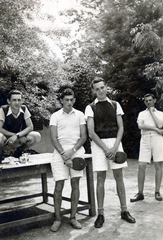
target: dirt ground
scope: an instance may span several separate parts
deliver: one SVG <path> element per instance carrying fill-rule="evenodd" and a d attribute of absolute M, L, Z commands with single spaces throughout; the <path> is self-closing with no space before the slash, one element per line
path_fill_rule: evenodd
<path fill-rule="evenodd" d="M 96 239 L 125 240 L 163 240 L 163 202 L 156 201 L 154 197 L 154 169 L 153 165 L 149 165 L 146 171 L 145 190 L 144 188 L 145 200 L 134 203 L 130 203 L 130 198 L 134 196 L 137 192 L 137 160 L 128 159 L 128 168 L 124 168 L 124 178 L 126 189 L 127 201 L 128 209 L 132 215 L 136 218 L 136 224 L 131 224 L 126 222 L 120 218 L 120 206 L 115 187 L 115 182 L 112 175 L 112 172 L 108 172 L 106 182 L 105 211 L 105 222 L 102 228 L 98 229 L 93 228 L 96 217 L 89 217 L 87 210 L 78 213 L 77 218 L 81 223 L 83 227 L 80 231 L 72 228 L 69 223 L 69 214 L 62 217 L 62 225 L 59 231 L 56 233 L 51 232 L 50 227 L 53 221 L 47 221 L 26 226 L 23 226 L 7 230 L 0 233 L 0 239 L 7 240 L 46 240 L 44 239 L 51 240 L 81 240 L 85 239 L 92 240 Z M 11 182 L 4 182 L 1 188 L 1 192 L 0 199 L 4 199 L 6 197 L 14 196 L 22 194 L 31 194 L 40 188 L 40 182 L 38 178 L 22 179 L 21 182 L 18 178 Z M 23 206 L 27 206 L 36 203 L 31 200 L 26 200 L 22 202 L 2 205 L 1 204 L 0 209 L 1 212 L 11 209 L 13 209 Z M 80 186 L 80 200 L 87 201 L 86 190 L 86 181 L 85 176 L 81 179 Z M 53 193 L 54 184 L 52 176 L 49 174 L 48 183 L 49 192 Z M 69 197 L 70 193 L 70 188 L 69 181 L 66 181 L 64 189 L 63 195 Z M 62 208 L 69 208 L 69 204 L 67 202 L 63 202 Z M 160 189 L 163 196 L 163 184 Z M 94 175 L 95 183 L 96 186 L 96 175 Z M 51 211 L 53 211 L 52 207 Z"/>
<path fill-rule="evenodd" d="M 106 239 L 113 240 L 163 240 L 163 202 L 159 202 L 155 200 L 154 195 L 155 180 L 154 175 L 154 169 L 153 165 L 149 165 L 146 171 L 145 189 L 144 190 L 145 200 L 134 203 L 130 203 L 130 198 L 134 196 L 137 192 L 137 160 L 128 159 L 128 168 L 124 168 L 124 178 L 126 189 L 126 193 L 128 209 L 132 216 L 136 217 L 136 224 L 131 224 L 126 222 L 120 218 L 120 206 L 115 187 L 115 182 L 111 171 L 107 173 L 105 201 L 105 222 L 102 228 L 98 229 L 94 228 L 94 222 L 97 216 L 91 217 L 88 216 L 88 210 L 77 213 L 77 218 L 81 223 L 83 228 L 80 230 L 73 229 L 69 222 L 69 214 L 62 217 L 62 225 L 59 231 L 56 233 L 51 232 L 50 230 L 53 220 L 41 222 L 37 222 L 34 224 L 18 227 L 1 232 L 0 233 L 0 239 L 5 240 L 61 240 L 82 240 L 84 239 L 93 240 L 97 239 L 102 240 Z M 7 198 L 23 195 L 34 194 L 41 189 L 41 183 L 40 178 L 25 178 L 23 179 L 15 179 L 11 182 L 6 181 L 1 184 L 1 189 L 0 200 Z M 43 208 L 53 213 L 53 208 L 46 205 L 36 205 L 43 200 L 36 197 L 35 201 L 29 199 L 27 200 L 8 204 L 0 205 L 0 213 L 5 213 L 6 211 L 24 208 L 27 209 L 21 214 L 26 214 L 30 210 L 35 212 L 35 205 L 40 212 Z M 52 152 L 53 148 L 49 140 L 49 129 L 44 127 L 44 129 L 40 131 L 42 138 L 41 142 L 33 148 L 40 153 L 48 152 Z M 87 201 L 86 186 L 86 177 L 84 176 L 80 182 L 80 200 Z M 48 192 L 53 193 L 54 185 L 52 175 L 48 175 Z M 63 196 L 70 197 L 70 185 L 69 181 L 66 181 L 63 193 Z M 63 201 L 62 208 L 66 209 L 70 207 L 70 203 Z M 163 183 L 160 190 L 163 196 Z M 94 175 L 94 181 L 96 187 L 96 175 Z M 48 199 L 51 204 L 53 199 Z M 30 207 L 34 205 L 34 209 Z"/>

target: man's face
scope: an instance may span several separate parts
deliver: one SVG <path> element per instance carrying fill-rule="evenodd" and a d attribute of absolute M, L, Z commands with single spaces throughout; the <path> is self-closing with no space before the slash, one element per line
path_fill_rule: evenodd
<path fill-rule="evenodd" d="M 103 81 L 93 84 L 93 90 L 96 95 L 99 101 L 100 100 L 105 100 L 106 98 L 107 92 L 107 88 Z"/>
<path fill-rule="evenodd" d="M 68 95 L 64 96 L 64 97 L 61 101 L 62 105 L 63 103 L 63 108 L 66 112 L 70 112 L 71 111 L 73 106 L 75 102 L 75 99 L 73 95 Z"/>
<path fill-rule="evenodd" d="M 11 95 L 10 101 L 8 98 L 8 102 L 11 107 L 12 110 L 19 111 L 20 108 L 22 103 L 22 99 L 21 94 L 15 94 Z"/>
<path fill-rule="evenodd" d="M 146 97 L 144 101 L 144 102 L 148 109 L 149 108 L 156 106 L 155 105 L 156 99 L 153 99 L 152 96 L 148 96 L 150 97 Z"/>

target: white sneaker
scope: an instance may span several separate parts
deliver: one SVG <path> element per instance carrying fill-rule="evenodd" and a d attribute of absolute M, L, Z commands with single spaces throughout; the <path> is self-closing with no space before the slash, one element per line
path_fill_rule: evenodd
<path fill-rule="evenodd" d="M 75 219 L 70 219 L 70 222 L 72 226 L 76 229 L 82 229 L 82 227 L 80 223 Z"/>
<path fill-rule="evenodd" d="M 50 229 L 51 231 L 56 232 L 58 231 L 61 225 L 61 221 L 56 220 L 55 222 L 54 220 L 54 222 Z"/>

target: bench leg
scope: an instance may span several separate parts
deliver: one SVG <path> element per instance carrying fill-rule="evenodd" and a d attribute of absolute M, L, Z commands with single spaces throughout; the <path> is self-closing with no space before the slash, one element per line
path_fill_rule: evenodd
<path fill-rule="evenodd" d="M 45 173 L 41 173 L 42 187 L 43 201 L 44 203 L 48 202 L 48 198 L 47 193 L 48 189 L 47 184 L 47 174 Z"/>
<path fill-rule="evenodd" d="M 96 215 L 95 202 L 94 187 L 93 173 L 92 164 L 92 158 L 88 158 L 87 160 L 86 158 L 87 164 L 86 169 L 87 185 L 88 197 L 88 201 L 90 204 L 91 208 L 89 210 L 89 216 L 94 216 Z"/>

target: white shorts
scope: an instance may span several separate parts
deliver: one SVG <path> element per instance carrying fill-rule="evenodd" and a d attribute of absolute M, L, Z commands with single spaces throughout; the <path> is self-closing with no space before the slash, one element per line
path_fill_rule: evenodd
<path fill-rule="evenodd" d="M 63 160 L 61 156 L 57 151 L 58 150 L 54 150 L 54 151 L 51 164 L 53 175 L 54 181 L 65 180 L 69 179 L 70 176 L 71 178 L 78 177 L 82 177 L 83 175 L 83 170 L 81 171 L 77 171 L 70 168 L 65 165 Z M 76 157 L 80 157 L 84 158 L 84 155 L 85 151 L 83 147 L 82 147 L 73 154 L 72 158 Z"/>
<path fill-rule="evenodd" d="M 159 162 L 163 161 L 163 136 L 161 135 L 154 134 L 152 134 L 147 135 L 142 135 L 140 143 L 139 160 L 139 162 L 144 162 L 151 163 L 151 158 L 153 155 L 153 161 L 155 162 Z"/>
<path fill-rule="evenodd" d="M 109 164 L 111 169 L 119 169 L 124 167 L 128 167 L 127 162 L 121 163 L 123 164 L 118 164 L 114 162 L 111 160 L 107 159 L 105 154 L 103 150 L 97 145 L 92 141 L 91 144 L 93 168 L 93 171 L 107 171 L 109 168 Z M 112 148 L 113 147 L 116 140 L 116 138 L 110 138 L 106 139 L 101 139 L 101 140 L 108 148 Z M 122 143 L 120 142 L 119 146 L 118 151 L 123 151 Z"/>

